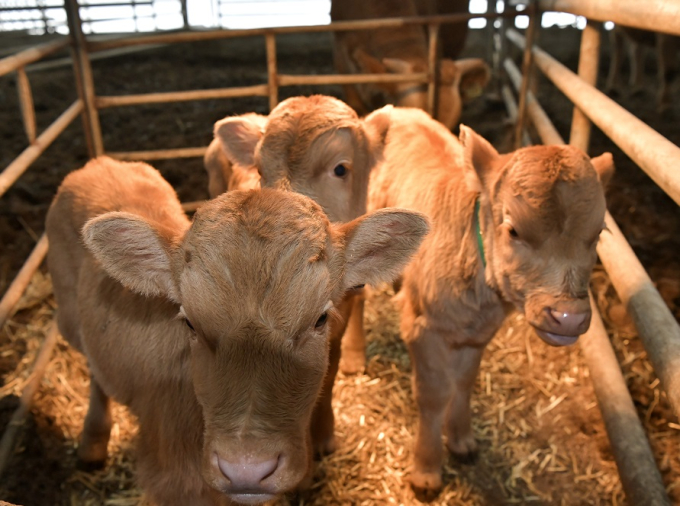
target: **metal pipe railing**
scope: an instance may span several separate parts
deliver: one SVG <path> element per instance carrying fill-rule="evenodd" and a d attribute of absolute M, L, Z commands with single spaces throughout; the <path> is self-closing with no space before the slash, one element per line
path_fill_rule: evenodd
<path fill-rule="evenodd" d="M 589 118 L 629 156 L 674 200 L 680 204 L 680 171 L 672 170 L 680 159 L 680 148 L 671 142 L 598 90 L 584 81 L 563 65 L 539 48 L 533 47 L 534 59 L 537 66 L 577 107 L 586 113 Z M 506 37 L 523 50 L 525 46 L 525 38 L 515 30 L 508 30 Z"/>
<path fill-rule="evenodd" d="M 656 0 L 652 1 L 628 0 L 539 0 L 539 6 L 544 11 L 557 11 L 570 13 L 583 16 L 589 19 L 603 22 L 608 21 L 627 26 L 648 30 L 667 33 L 680 36 L 680 3 L 676 0 Z"/>
<path fill-rule="evenodd" d="M 27 49 L 13 55 L 0 59 L 0 76 L 4 75 L 44 58 L 69 46 L 71 40 L 68 36 L 63 39 Z"/>
<path fill-rule="evenodd" d="M 0 175 L 0 196 L 2 196 L 9 188 L 28 168 L 54 141 L 70 124 L 78 115 L 82 111 L 83 105 L 81 100 L 77 100 L 67 109 L 40 135 L 35 140 L 32 144 L 28 147 L 16 158 L 10 163 Z"/>

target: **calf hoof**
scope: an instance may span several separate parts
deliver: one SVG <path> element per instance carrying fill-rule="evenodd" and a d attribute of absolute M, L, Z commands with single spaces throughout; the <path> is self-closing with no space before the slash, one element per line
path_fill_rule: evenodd
<path fill-rule="evenodd" d="M 431 494 L 439 491 L 442 487 L 442 478 L 440 472 L 433 472 L 415 471 L 410 475 L 409 480 L 414 490 L 418 494 Z"/>
<path fill-rule="evenodd" d="M 77 451 L 78 459 L 78 468 L 84 470 L 95 470 L 103 468 L 106 463 L 107 456 L 108 436 L 105 441 L 87 441 L 87 437 L 84 437 Z"/>
<path fill-rule="evenodd" d="M 343 374 L 352 375 L 361 373 L 365 370 L 366 360 L 364 350 L 343 350 L 343 352 L 339 367 Z"/>
<path fill-rule="evenodd" d="M 465 463 L 473 463 L 476 461 L 478 450 L 477 444 L 473 435 L 469 435 L 462 438 L 455 439 L 449 439 L 447 442 L 447 447 L 452 455 L 459 461 Z"/>
<path fill-rule="evenodd" d="M 104 468 L 106 464 L 106 459 L 98 460 L 85 460 L 79 456 L 75 467 L 79 470 L 87 472 L 91 472 L 100 470 Z"/>

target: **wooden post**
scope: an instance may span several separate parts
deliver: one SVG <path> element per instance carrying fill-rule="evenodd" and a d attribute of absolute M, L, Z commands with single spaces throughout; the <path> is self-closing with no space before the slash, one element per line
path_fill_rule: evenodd
<path fill-rule="evenodd" d="M 437 43 L 440 25 L 437 23 L 432 23 L 428 25 L 428 84 L 427 107 L 427 111 L 434 119 L 436 116 L 436 102 L 437 80 L 438 76 L 437 67 Z"/>
<path fill-rule="evenodd" d="M 579 62 L 578 73 L 581 78 L 590 85 L 595 86 L 599 67 L 600 35 L 601 23 L 588 21 L 586 26 L 582 33 Z M 570 137 L 569 143 L 581 149 L 587 153 L 588 151 L 591 128 L 591 123 L 587 116 L 576 106 L 574 106 Z"/>
<path fill-rule="evenodd" d="M 278 103 L 278 80 L 276 54 L 276 43 L 275 34 L 272 32 L 265 33 L 267 64 L 268 78 L 269 96 L 269 105 L 270 111 L 274 109 Z"/>
<path fill-rule="evenodd" d="M 36 125 L 34 104 L 30 84 L 24 67 L 17 69 L 17 84 L 22 116 L 24 127 L 29 143 L 32 144 L 36 141 Z"/>
<path fill-rule="evenodd" d="M 532 0 L 529 10 L 530 19 L 526 37 L 526 47 L 523 54 L 522 74 L 523 76 L 518 98 L 518 117 L 515 130 L 515 149 L 521 148 L 522 136 L 526 115 L 526 105 L 527 93 L 529 90 L 533 72 L 533 62 L 532 49 L 538 28 L 540 24 L 541 15 L 537 8 L 536 0 Z"/>

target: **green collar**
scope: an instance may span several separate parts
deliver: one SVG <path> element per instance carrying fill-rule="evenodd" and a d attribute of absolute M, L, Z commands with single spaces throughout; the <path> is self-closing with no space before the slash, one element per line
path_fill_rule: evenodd
<path fill-rule="evenodd" d="M 483 238 L 480 226 L 480 218 L 479 214 L 480 206 L 480 201 L 478 196 L 475 203 L 475 213 L 476 231 L 478 247 L 484 269 L 487 266 L 486 261 L 483 242 Z"/>

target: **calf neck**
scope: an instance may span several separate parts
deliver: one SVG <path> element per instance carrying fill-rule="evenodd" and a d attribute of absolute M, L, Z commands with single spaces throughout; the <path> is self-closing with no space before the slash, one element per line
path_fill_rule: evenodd
<path fill-rule="evenodd" d="M 309 480 L 311 469 L 310 419 L 328 368 L 329 324 L 336 316 L 335 306 L 352 286 L 394 278 L 427 232 L 427 221 L 418 213 L 396 210 L 375 213 L 343 225 L 331 225 L 321 208 L 308 198 L 292 192 L 267 189 L 229 192 L 201 207 L 190 224 L 169 184 L 149 165 L 120 163 L 102 156 L 66 177 L 48 213 L 46 228 L 50 244 L 48 260 L 58 306 L 58 327 L 67 340 L 86 355 L 91 369 L 91 400 L 78 457 L 92 465 L 104 461 L 111 427 L 109 396 L 129 406 L 140 422 L 137 470 L 140 483 L 153 502 L 164 505 L 222 505 L 232 503 L 260 504 Z"/>
<path fill-rule="evenodd" d="M 414 368 L 414 390 L 420 417 L 412 482 L 417 488 L 436 489 L 441 485 L 442 427 L 451 452 L 466 457 L 477 449 L 471 429 L 469 400 L 483 351 L 511 307 L 521 312 L 543 340 L 554 346 L 573 344 L 588 328 L 591 316 L 588 295 L 589 276 L 596 259 L 595 247 L 604 222 L 605 204 L 603 185 L 614 171 L 610 153 L 591 160 L 577 148 L 566 146 L 537 146 L 500 156 L 488 142 L 463 125 L 459 139 L 422 112 L 414 109 L 393 109 L 383 162 L 371 175 L 369 209 L 397 206 L 419 211 L 430 217 L 433 229 L 403 273 L 402 289 L 398 296 L 401 306 L 401 333 L 409 348 Z M 359 349 L 364 336 L 358 333 L 346 336 Z"/>

